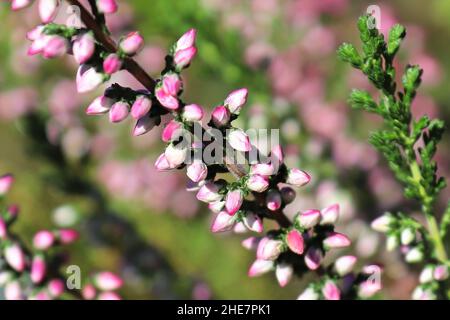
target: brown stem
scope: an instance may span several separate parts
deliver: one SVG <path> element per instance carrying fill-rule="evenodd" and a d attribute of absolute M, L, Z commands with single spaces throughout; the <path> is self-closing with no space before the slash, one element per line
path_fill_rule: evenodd
<path fill-rule="evenodd" d="M 77 0 L 66 0 L 71 4 L 79 7 L 80 11 L 80 18 L 87 28 L 93 31 L 96 39 L 103 45 L 105 49 L 111 52 L 117 52 L 117 45 L 111 37 L 105 33 L 100 25 L 84 6 Z M 124 63 L 124 68 L 142 84 L 145 88 L 151 92 L 154 90 L 156 81 L 147 74 L 140 65 L 131 58 L 126 57 Z M 274 212 L 265 209 L 266 213 L 265 216 L 270 219 L 275 220 L 280 226 L 286 228 L 292 225 L 291 221 L 285 216 L 282 210 Z M 242 166 L 235 164 L 225 157 L 225 163 L 229 171 L 237 178 L 241 178 L 247 174 L 245 170 Z M 261 208 L 265 208 L 265 198 L 260 194 L 254 193 L 255 200 Z"/>

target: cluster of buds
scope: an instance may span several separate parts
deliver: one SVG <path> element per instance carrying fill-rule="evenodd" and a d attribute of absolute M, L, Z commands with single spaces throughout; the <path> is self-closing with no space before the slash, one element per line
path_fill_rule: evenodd
<path fill-rule="evenodd" d="M 449 278 L 449 266 L 442 264 L 429 264 L 425 266 L 420 274 L 419 280 L 420 284 L 412 293 L 412 298 L 416 300 L 433 300 L 438 299 L 441 293 L 443 288 L 442 284 Z"/>
<path fill-rule="evenodd" d="M 64 298 L 67 294 L 71 294 L 78 298 L 79 292 L 66 286 L 67 280 L 61 274 L 60 270 L 65 262 L 64 255 L 54 251 L 62 246 L 71 244 L 77 240 L 79 236 L 78 231 L 71 229 L 43 230 L 37 232 L 33 237 L 31 250 L 25 247 L 22 242 L 10 231 L 20 212 L 18 206 L 13 205 L 0 208 L 0 286 L 3 290 L 5 299 L 12 300 L 32 299 L 41 300 L 51 300 Z M 121 288 L 122 281 L 119 277 L 109 272 L 103 272 L 96 276 L 94 282 L 99 293 L 94 290 L 94 295 L 86 295 L 84 291 L 89 284 L 83 288 L 82 297 L 86 299 L 121 299 L 114 290 Z M 14 179 L 11 175 L 5 175 L 0 178 L 0 201 L 11 187 Z"/>

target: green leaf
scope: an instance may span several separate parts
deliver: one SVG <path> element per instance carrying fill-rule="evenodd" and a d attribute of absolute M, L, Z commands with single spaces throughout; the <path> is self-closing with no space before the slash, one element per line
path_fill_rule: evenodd
<path fill-rule="evenodd" d="M 401 42 L 404 38 L 406 35 L 406 31 L 404 27 L 402 25 L 396 24 L 390 30 L 389 34 L 389 38 L 387 48 L 387 54 L 392 58 L 397 52 L 400 46 Z"/>
<path fill-rule="evenodd" d="M 376 103 L 368 92 L 361 90 L 355 90 L 357 89 L 353 90 L 350 96 L 349 101 L 350 105 L 355 109 L 363 109 L 367 111 L 376 113 L 380 113 L 380 109 L 378 107 L 377 103 Z"/>
<path fill-rule="evenodd" d="M 344 43 L 338 48 L 338 55 L 340 59 L 351 64 L 352 66 L 356 68 L 360 68 L 363 62 L 362 59 L 356 49 L 352 44 Z"/>

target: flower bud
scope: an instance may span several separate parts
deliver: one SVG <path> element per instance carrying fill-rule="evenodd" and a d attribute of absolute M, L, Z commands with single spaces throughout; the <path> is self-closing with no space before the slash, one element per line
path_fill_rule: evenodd
<path fill-rule="evenodd" d="M 91 115 L 98 115 L 103 114 L 109 112 L 109 111 L 114 103 L 115 102 L 111 99 L 103 95 L 103 96 L 98 97 L 90 104 L 86 110 L 86 114 Z"/>
<path fill-rule="evenodd" d="M 180 144 L 176 146 L 173 144 L 169 144 L 166 149 L 165 152 L 165 156 L 171 168 L 175 168 L 179 166 L 185 162 L 188 153 L 188 149 L 184 147 Z"/>
<path fill-rule="evenodd" d="M 22 272 L 25 268 L 25 256 L 22 249 L 19 244 L 15 243 L 11 243 L 4 248 L 4 252 L 3 252 L 5 260 L 12 268 L 18 272 Z"/>
<path fill-rule="evenodd" d="M 165 75 L 164 76 L 162 80 L 162 87 L 165 92 L 170 95 L 176 97 L 180 91 L 182 86 L 182 83 L 180 77 L 175 73 L 169 73 Z"/>
<path fill-rule="evenodd" d="M 27 31 L 26 38 L 31 41 L 35 41 L 36 40 L 44 35 L 45 25 L 39 25 L 37 26 L 28 32 Z"/>
<path fill-rule="evenodd" d="M 58 9 L 60 2 L 59 0 L 39 0 L 39 4 L 38 8 L 39 14 L 41 19 L 44 24 L 47 24 L 53 21 L 57 15 Z"/>
<path fill-rule="evenodd" d="M 284 154 L 281 146 L 279 145 L 275 145 L 271 150 L 270 156 L 272 165 L 273 164 L 279 164 L 283 163 L 284 158 Z"/>
<path fill-rule="evenodd" d="M 294 229 L 287 233 L 286 240 L 288 246 L 291 251 L 299 255 L 303 254 L 304 250 L 304 240 L 302 235 L 298 230 Z"/>
<path fill-rule="evenodd" d="M 372 229 L 379 232 L 384 233 L 388 232 L 390 229 L 391 225 L 394 221 L 393 217 L 390 215 L 386 214 L 374 220 L 371 224 Z"/>
<path fill-rule="evenodd" d="M 226 194 L 225 206 L 226 210 L 230 215 L 234 215 L 240 208 L 243 202 L 243 192 L 239 189 L 231 191 Z"/>
<path fill-rule="evenodd" d="M 46 250 L 50 248 L 54 243 L 55 241 L 55 237 L 53 233 L 49 231 L 45 230 L 43 230 L 36 233 L 33 239 L 33 245 L 36 249 L 41 250 Z"/>
<path fill-rule="evenodd" d="M 18 10 L 25 8 L 29 6 L 33 3 L 33 0 L 12 0 L 11 3 L 11 9 L 15 11 Z"/>
<path fill-rule="evenodd" d="M 242 246 L 248 250 L 256 250 L 261 239 L 257 237 L 249 237 L 241 242 Z"/>
<path fill-rule="evenodd" d="M 225 206 L 225 201 L 217 201 L 208 204 L 208 208 L 214 213 L 218 213 L 223 210 L 223 209 Z"/>
<path fill-rule="evenodd" d="M 159 119 L 155 117 L 151 117 L 147 115 L 145 115 L 138 120 L 133 130 L 133 135 L 135 136 L 139 136 L 144 134 L 148 132 L 154 128 L 159 122 Z"/>
<path fill-rule="evenodd" d="M 256 277 L 268 272 L 273 269 L 274 265 L 274 262 L 269 260 L 262 260 L 258 259 L 253 262 L 248 272 L 248 276 L 251 277 Z"/>
<path fill-rule="evenodd" d="M 103 68 L 106 74 L 113 74 L 119 71 L 122 67 L 122 61 L 118 55 L 116 54 L 109 54 L 106 58 L 103 63 Z"/>
<path fill-rule="evenodd" d="M 435 267 L 433 276 L 436 281 L 442 281 L 448 279 L 449 275 L 448 268 L 446 265 L 439 265 Z"/>
<path fill-rule="evenodd" d="M 196 196 L 198 200 L 203 202 L 210 203 L 222 200 L 222 196 L 219 192 L 221 188 L 222 187 L 218 184 L 211 181 L 203 185 L 198 192 Z"/>
<path fill-rule="evenodd" d="M 230 93 L 224 102 L 224 105 L 227 106 L 231 113 L 235 114 L 239 114 L 244 104 L 246 103 L 248 94 L 248 90 L 246 88 L 242 88 L 234 91 Z"/>
<path fill-rule="evenodd" d="M 175 110 L 179 108 L 179 102 L 177 98 L 171 95 L 166 92 L 165 91 L 162 86 L 158 86 L 155 90 L 155 95 L 160 104 L 164 107 L 171 110 Z"/>
<path fill-rule="evenodd" d="M 175 67 L 179 70 L 180 70 L 188 66 L 196 55 L 197 51 L 196 47 L 190 47 L 186 49 L 180 50 L 175 53 L 174 60 Z"/>
<path fill-rule="evenodd" d="M 282 202 L 281 196 L 278 190 L 274 189 L 272 189 L 267 192 L 266 201 L 266 205 L 268 209 L 272 211 L 276 211 L 279 209 L 280 209 Z"/>
<path fill-rule="evenodd" d="M 267 178 L 263 176 L 256 174 L 250 176 L 247 182 L 247 188 L 251 190 L 257 192 L 264 192 L 269 186 L 269 182 Z"/>
<path fill-rule="evenodd" d="M 239 129 L 234 129 L 229 132 L 228 139 L 229 143 L 233 149 L 243 152 L 247 152 L 251 150 L 251 144 L 248 135 L 241 130 Z"/>
<path fill-rule="evenodd" d="M 267 239 L 269 238 L 263 238 L 260 242 L 258 246 L 257 253 L 257 259 L 268 260 L 276 260 L 281 253 L 282 252 L 283 242 L 279 240 Z"/>
<path fill-rule="evenodd" d="M 79 93 L 83 93 L 91 91 L 97 88 L 101 84 L 102 84 L 104 79 L 102 74 L 96 71 L 96 70 L 93 66 L 82 64 L 78 69 L 77 75 L 76 77 L 77 89 Z"/>
<path fill-rule="evenodd" d="M 195 45 L 196 35 L 196 30 L 194 29 L 189 29 L 177 42 L 175 48 L 175 52 L 182 50 L 184 50 L 194 46 Z"/>
<path fill-rule="evenodd" d="M 424 257 L 424 255 L 421 249 L 417 247 L 414 247 L 407 252 L 405 256 L 405 260 L 409 263 L 417 263 L 422 261 Z"/>
<path fill-rule="evenodd" d="M 424 289 L 423 287 L 419 286 L 413 291 L 412 295 L 412 299 L 415 300 L 436 300 L 437 297 L 436 296 L 430 289 Z"/>
<path fill-rule="evenodd" d="M 120 50 L 126 54 L 131 56 L 136 54 L 142 49 L 144 45 L 144 41 L 143 37 L 138 33 L 140 32 L 130 32 L 126 37 L 121 40 L 119 44 Z"/>
<path fill-rule="evenodd" d="M 131 111 L 131 115 L 134 119 L 138 120 L 146 115 L 150 110 L 152 105 L 152 101 L 147 97 L 143 95 L 137 97 L 132 106 Z"/>
<path fill-rule="evenodd" d="M 318 300 L 319 298 L 319 294 L 312 288 L 307 288 L 303 293 L 298 296 L 297 300 Z"/>
<path fill-rule="evenodd" d="M 399 240 L 397 236 L 398 235 L 390 235 L 387 237 L 386 246 L 387 251 L 392 251 L 396 249 L 399 245 Z"/>
<path fill-rule="evenodd" d="M 244 234 L 248 232 L 248 230 L 247 228 L 242 221 L 237 221 L 233 228 L 233 232 L 237 234 Z"/>
<path fill-rule="evenodd" d="M 19 282 L 15 280 L 8 283 L 6 285 L 4 289 L 4 295 L 6 300 L 23 300 L 24 298 L 23 292 Z"/>
<path fill-rule="evenodd" d="M 7 237 L 8 229 L 7 225 L 5 221 L 1 216 L 0 218 L 0 240 L 5 240 Z"/>
<path fill-rule="evenodd" d="M 47 39 L 45 47 L 43 49 L 42 54 L 44 58 L 49 59 L 60 57 L 67 53 L 68 49 L 68 41 L 64 38 L 60 36 L 55 35 L 53 36 L 48 36 Z"/>
<path fill-rule="evenodd" d="M 118 8 L 118 6 L 116 0 L 96 0 L 97 7 L 99 12 L 105 14 L 112 14 L 117 12 Z"/>
<path fill-rule="evenodd" d="M 272 165 L 273 164 L 264 163 L 260 163 L 262 164 L 255 164 L 251 166 L 250 170 L 250 174 L 253 175 L 257 174 L 260 175 L 267 177 L 272 175 L 274 173 L 274 169 Z"/>
<path fill-rule="evenodd" d="M 48 284 L 47 288 L 49 293 L 53 298 L 57 298 L 61 296 L 64 292 L 65 288 L 64 282 L 60 279 L 52 279 Z"/>
<path fill-rule="evenodd" d="M 230 113 L 228 109 L 226 107 L 222 106 L 217 106 L 213 111 L 211 117 L 211 119 L 214 125 L 219 128 L 224 127 L 228 125 L 230 120 Z"/>
<path fill-rule="evenodd" d="M 191 180 L 195 182 L 199 182 L 203 180 L 207 177 L 208 171 L 208 169 L 206 165 L 200 160 L 194 160 L 192 164 L 190 164 L 187 168 L 187 175 Z"/>
<path fill-rule="evenodd" d="M 94 283 L 97 287 L 98 288 L 103 291 L 110 291 L 119 289 L 123 284 L 123 280 L 117 275 L 111 272 L 104 271 L 106 272 L 101 272 L 95 275 L 94 279 Z"/>
<path fill-rule="evenodd" d="M 295 200 L 296 194 L 295 190 L 290 187 L 284 187 L 280 190 L 283 203 L 287 204 L 291 203 Z"/>
<path fill-rule="evenodd" d="M 243 222 L 246 227 L 250 230 L 254 232 L 261 233 L 263 230 L 263 223 L 261 218 L 256 214 L 252 212 L 247 212 L 243 218 Z"/>
<path fill-rule="evenodd" d="M 345 235 L 340 233 L 333 232 L 323 241 L 323 245 L 327 248 L 329 249 L 336 248 L 343 248 L 351 245 L 351 242 L 349 238 Z"/>
<path fill-rule="evenodd" d="M 278 282 L 281 287 L 285 287 L 288 284 L 292 277 L 294 271 L 292 265 L 285 263 L 281 262 L 283 263 L 278 263 L 275 270 L 275 274 Z"/>
<path fill-rule="evenodd" d="M 14 182 L 14 178 L 13 175 L 9 174 L 5 174 L 7 175 L 0 176 L 0 197 L 6 194 L 11 188 Z"/>
<path fill-rule="evenodd" d="M 434 266 L 430 265 L 429 265 L 425 267 L 420 274 L 419 278 L 419 282 L 423 284 L 425 283 L 432 282 L 434 279 Z"/>
<path fill-rule="evenodd" d="M 401 243 L 404 245 L 408 245 L 412 243 L 415 239 L 415 232 L 414 230 L 410 228 L 405 228 L 401 233 Z"/>
<path fill-rule="evenodd" d="M 194 122 L 201 121 L 204 115 L 204 111 L 202 107 L 196 104 L 192 104 L 184 106 L 182 114 L 183 119 L 190 122 Z"/>
<path fill-rule="evenodd" d="M 323 225 L 332 225 L 336 223 L 339 217 L 339 206 L 337 203 L 326 208 L 321 211 L 321 219 L 320 224 Z"/>
<path fill-rule="evenodd" d="M 321 263 L 323 259 L 323 255 L 322 251 L 319 248 L 311 247 L 307 250 L 304 260 L 307 267 L 311 270 L 315 270 L 319 268 Z"/>
<path fill-rule="evenodd" d="M 31 272 L 30 276 L 33 283 L 37 284 L 41 282 L 44 278 L 46 274 L 46 263 L 43 256 L 39 255 L 37 255 L 33 258 L 31 268 Z"/>
<path fill-rule="evenodd" d="M 44 34 L 43 34 L 39 36 L 34 40 L 33 41 L 28 50 L 27 54 L 31 56 L 34 55 L 42 53 L 45 48 L 46 47 L 48 42 L 51 38 L 52 37 Z"/>
<path fill-rule="evenodd" d="M 235 224 L 235 220 L 233 216 L 230 216 L 227 212 L 223 211 L 218 214 L 217 215 L 214 220 L 211 227 L 211 231 L 214 233 L 223 232 L 231 230 Z"/>
<path fill-rule="evenodd" d="M 79 239 L 79 234 L 76 230 L 70 229 L 62 229 L 58 230 L 58 240 L 63 244 L 70 244 L 74 242 Z"/>
<path fill-rule="evenodd" d="M 373 297 L 377 292 L 381 290 L 382 286 L 381 284 L 376 281 L 369 279 L 359 284 L 358 291 L 358 295 L 360 298 L 367 299 Z"/>
<path fill-rule="evenodd" d="M 88 284 L 84 286 L 81 291 L 81 296 L 82 294 L 83 299 L 88 300 L 93 300 L 95 297 L 97 293 L 96 289 L 95 288 L 92 284 Z"/>
<path fill-rule="evenodd" d="M 354 256 L 349 255 L 347 256 L 343 256 L 337 259 L 334 264 L 335 269 L 338 275 L 343 276 L 347 275 L 347 274 L 351 273 L 358 259 Z"/>
<path fill-rule="evenodd" d="M 155 163 L 155 166 L 158 171 L 166 171 L 172 169 L 165 155 L 165 152 L 158 157 L 158 158 Z"/>
<path fill-rule="evenodd" d="M 340 300 L 340 290 L 337 286 L 333 281 L 328 280 L 325 284 L 322 290 L 322 294 L 323 294 L 325 299 L 328 300 Z"/>
<path fill-rule="evenodd" d="M 113 292 L 101 292 L 98 296 L 98 300 L 107 300 L 116 301 L 121 300 L 121 298 L 117 293 Z"/>
<path fill-rule="evenodd" d="M 95 40 L 93 36 L 89 31 L 77 37 L 73 43 L 72 49 L 74 58 L 79 65 L 83 64 L 90 60 L 93 55 L 95 51 Z"/>
<path fill-rule="evenodd" d="M 109 121 L 112 123 L 118 123 L 124 120 L 128 117 L 129 113 L 130 107 L 128 103 L 123 101 L 119 101 L 115 103 L 114 103 L 109 111 Z"/>
<path fill-rule="evenodd" d="M 182 134 L 182 124 L 176 120 L 172 120 L 168 123 L 167 123 L 162 132 L 162 140 L 167 143 L 173 141 L 177 140 Z"/>
<path fill-rule="evenodd" d="M 299 214 L 296 218 L 302 228 L 308 229 L 312 228 L 318 224 L 321 218 L 321 214 L 319 210 L 310 209 L 303 212 Z"/>
<path fill-rule="evenodd" d="M 289 170 L 288 175 L 286 182 L 287 183 L 298 187 L 306 185 L 311 179 L 311 177 L 305 172 L 299 169 L 294 168 Z"/>

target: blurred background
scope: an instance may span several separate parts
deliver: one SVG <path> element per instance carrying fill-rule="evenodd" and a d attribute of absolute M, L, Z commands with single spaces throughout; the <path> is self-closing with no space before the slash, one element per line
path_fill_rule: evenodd
<path fill-rule="evenodd" d="M 184 75 L 186 86 L 185 101 L 198 103 L 210 110 L 221 102 L 231 90 L 241 87 L 250 88 L 250 100 L 238 124 L 244 128 L 279 128 L 289 164 L 309 171 L 313 178 L 312 184 L 300 190 L 296 201 L 288 207 L 289 214 L 311 208 L 319 208 L 338 202 L 341 206 L 342 217 L 338 228 L 350 235 L 355 244 L 349 249 L 338 253 L 356 253 L 361 263 L 378 262 L 385 266 L 383 298 L 409 298 L 419 271 L 405 265 L 398 254 L 385 252 L 383 238 L 370 230 L 369 221 L 387 211 L 415 212 L 416 204 L 404 200 L 401 189 L 381 158 L 367 142 L 369 131 L 382 125 L 379 118 L 351 110 L 345 102 L 352 87 L 372 90 L 365 78 L 338 61 L 335 51 L 342 41 L 358 44 L 356 20 L 372 3 L 381 7 L 381 31 L 385 33 L 394 23 L 401 23 L 407 27 L 408 35 L 399 55 L 398 67 L 401 71 L 408 63 L 421 65 L 424 70 L 423 83 L 414 105 L 414 116 L 427 115 L 448 120 L 450 116 L 448 105 L 450 78 L 450 2 L 436 0 L 398 1 L 304 0 L 131 0 L 119 2 L 119 13 L 106 20 L 116 39 L 132 30 L 138 30 L 145 36 L 146 46 L 137 59 L 151 75 L 157 76 L 162 69 L 167 48 L 189 28 L 197 28 L 199 55 Z M 185 298 L 190 299 L 293 299 L 300 293 L 307 279 L 294 280 L 285 288 L 279 288 L 273 273 L 254 279 L 247 278 L 247 270 L 255 255 L 239 245 L 246 235 L 236 234 L 212 235 L 209 230 L 211 215 L 185 188 L 186 178 L 180 173 L 158 173 L 153 167 L 154 160 L 161 153 L 160 130 L 135 138 L 130 135 L 133 123 L 110 124 L 105 117 L 94 118 L 84 115 L 85 107 L 102 91 L 89 95 L 77 95 L 74 82 L 76 65 L 70 56 L 60 60 L 46 61 L 39 57 L 28 57 L 25 33 L 39 23 L 36 9 L 11 14 L 7 1 L 0 3 L 1 32 L 0 39 L 0 173 L 12 172 L 18 180 L 8 201 L 20 203 L 23 213 L 15 230 L 28 240 L 36 230 L 53 226 L 73 226 L 81 231 L 81 240 L 70 248 L 72 262 L 86 272 L 105 269 L 115 271 L 124 277 L 126 285 L 120 293 L 126 298 L 149 299 Z M 437 155 L 441 175 L 449 178 L 449 136 L 447 132 Z M 125 72 L 119 72 L 111 81 L 139 89 L 138 84 Z M 449 197 L 449 187 L 443 193 L 439 208 L 441 212 Z"/>

